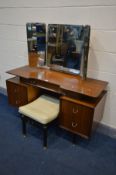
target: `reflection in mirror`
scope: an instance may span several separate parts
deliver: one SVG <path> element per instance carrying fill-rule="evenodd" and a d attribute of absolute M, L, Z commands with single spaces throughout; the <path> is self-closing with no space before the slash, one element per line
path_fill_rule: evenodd
<path fill-rule="evenodd" d="M 44 65 L 45 61 L 46 49 L 46 25 L 43 23 L 28 23 L 26 24 L 27 34 L 27 39 L 28 49 L 29 65 L 31 66 Z"/>
<path fill-rule="evenodd" d="M 76 25 L 71 25 L 53 24 L 49 24 L 48 27 L 47 55 L 47 59 L 46 61 L 48 66 L 55 70 L 67 72 L 77 74 L 82 74 L 83 77 L 86 78 L 87 68 L 87 63 L 89 47 L 90 30 L 90 26 Z"/>

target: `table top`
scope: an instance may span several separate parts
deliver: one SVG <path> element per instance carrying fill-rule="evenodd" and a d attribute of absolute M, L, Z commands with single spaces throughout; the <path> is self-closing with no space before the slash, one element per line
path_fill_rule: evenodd
<path fill-rule="evenodd" d="M 106 89 L 108 82 L 100 80 L 93 79 L 91 78 L 86 78 L 84 81 L 81 76 L 77 75 L 74 75 L 61 72 L 55 71 L 45 67 L 31 67 L 27 65 L 22 67 L 21 67 L 7 71 L 7 73 L 24 78 L 29 79 L 35 79 L 50 83 L 57 85 L 62 89 L 67 90 L 71 92 L 74 92 L 96 98 L 97 97 L 101 94 L 102 91 Z"/>

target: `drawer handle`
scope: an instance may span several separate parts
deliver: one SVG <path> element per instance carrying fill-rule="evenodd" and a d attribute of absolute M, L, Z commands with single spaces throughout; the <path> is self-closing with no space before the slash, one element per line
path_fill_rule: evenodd
<path fill-rule="evenodd" d="M 77 123 L 72 122 L 72 127 L 75 127 L 73 128 L 77 127 Z"/>
<path fill-rule="evenodd" d="M 73 113 L 78 113 L 78 107 L 77 109 L 73 108 Z"/>

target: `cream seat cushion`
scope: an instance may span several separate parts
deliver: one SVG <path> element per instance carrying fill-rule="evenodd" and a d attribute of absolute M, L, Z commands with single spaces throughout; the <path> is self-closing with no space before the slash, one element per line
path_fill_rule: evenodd
<path fill-rule="evenodd" d="M 59 111 L 59 100 L 53 97 L 45 96 L 47 95 L 43 95 L 41 96 L 37 99 L 30 103 L 23 106 L 19 107 L 19 113 L 20 113 L 30 118 L 35 120 L 36 121 L 37 121 L 42 124 L 46 124 L 50 122 L 55 119 L 58 115 Z"/>

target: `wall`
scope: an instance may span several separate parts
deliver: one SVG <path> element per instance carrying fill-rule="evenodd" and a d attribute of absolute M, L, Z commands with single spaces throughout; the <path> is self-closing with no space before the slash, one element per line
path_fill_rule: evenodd
<path fill-rule="evenodd" d="M 5 72 L 10 69 L 18 67 L 27 64 L 27 52 L 26 31 L 25 24 L 28 22 L 41 22 L 50 23 L 81 24 L 87 24 L 91 25 L 91 40 L 89 57 L 88 64 L 88 76 L 98 79 L 105 80 L 109 82 L 107 99 L 103 118 L 102 123 L 112 127 L 116 128 L 116 94 L 116 39 L 116 0 L 68 0 L 24 0 L 17 1 L 15 0 L 0 0 L 0 87 L 6 88 L 5 80 L 11 76 L 5 73 Z"/>

